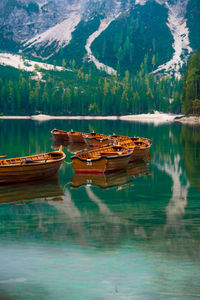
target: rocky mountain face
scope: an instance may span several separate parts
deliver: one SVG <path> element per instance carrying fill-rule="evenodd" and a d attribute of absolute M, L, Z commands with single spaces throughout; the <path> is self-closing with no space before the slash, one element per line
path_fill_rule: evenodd
<path fill-rule="evenodd" d="M 73 59 L 80 65 L 86 61 L 92 61 L 98 69 L 103 68 L 109 73 L 115 73 L 118 67 L 123 71 L 128 70 L 133 74 L 146 59 L 148 71 L 161 72 L 173 72 L 177 74 L 187 60 L 189 54 L 200 46 L 200 19 L 199 0 L 84 0 L 5 0 L 0 2 L 0 47 L 2 51 L 19 51 L 49 60 L 57 59 L 58 61 L 64 58 L 68 61 Z"/>

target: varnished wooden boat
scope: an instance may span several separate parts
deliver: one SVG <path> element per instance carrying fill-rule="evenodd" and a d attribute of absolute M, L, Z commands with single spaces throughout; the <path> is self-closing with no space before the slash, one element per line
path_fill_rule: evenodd
<path fill-rule="evenodd" d="M 27 182 L 23 184 L 24 183 L 18 183 L 14 184 L 7 186 L 9 185 L 4 185 L 0 186 L 0 204 L 12 203 L 23 204 L 30 203 L 30 201 L 34 201 L 35 202 L 37 200 L 41 202 L 42 201 L 62 201 L 63 199 L 64 193 L 62 188 L 59 183 L 58 179 L 58 175 L 51 178 L 42 181 Z"/>
<path fill-rule="evenodd" d="M 57 129 L 53 129 L 51 132 L 52 135 L 54 139 L 59 140 L 69 141 L 70 140 L 69 137 L 68 132 L 66 131 L 61 130 Z"/>
<path fill-rule="evenodd" d="M 130 160 L 132 153 L 130 150 L 121 146 L 110 146 L 108 147 L 102 147 L 95 150 L 93 150 L 85 152 L 75 155 L 71 157 L 72 162 L 72 166 L 76 172 L 80 172 L 84 173 L 89 172 L 99 173 L 108 172 L 112 171 L 126 168 Z"/>
<path fill-rule="evenodd" d="M 139 144 L 140 143 L 145 143 L 146 145 L 150 145 L 150 147 L 152 143 L 150 139 L 141 137 L 135 137 L 123 136 L 114 134 L 110 136 L 109 137 L 110 141 L 112 141 L 114 145 L 115 144 L 121 144 L 131 141 L 129 142 L 133 142 L 137 143 L 138 146 Z"/>
<path fill-rule="evenodd" d="M 113 142 L 114 146 L 115 144 L 120 145 L 129 149 L 132 151 L 131 161 L 136 161 L 145 160 L 147 157 L 150 148 L 152 143 L 150 139 L 139 137 L 134 137 L 122 136 L 113 134 L 110 138 Z"/>
<path fill-rule="evenodd" d="M 58 151 L 41 154 L 15 158 L 7 159 L 0 160 L 0 184 L 19 182 L 31 181 L 38 180 L 50 177 L 56 174 L 60 167 L 62 162 L 66 156 L 62 150 L 62 145 Z"/>
<path fill-rule="evenodd" d="M 147 159 L 147 155 L 151 146 L 143 142 L 134 142 L 130 140 L 126 140 L 128 141 L 123 141 L 119 144 L 126 148 L 132 151 L 132 153 L 130 161 L 138 161 Z"/>
<path fill-rule="evenodd" d="M 78 143 L 85 143 L 83 136 L 84 135 L 87 133 L 79 132 L 75 131 L 71 129 L 72 130 L 68 132 L 68 135 L 71 141 L 71 142 Z"/>
<path fill-rule="evenodd" d="M 92 147 L 99 147 L 109 145 L 111 143 L 109 137 L 105 135 L 96 133 L 97 132 L 93 132 L 88 134 L 87 134 L 83 136 L 84 138 L 84 140 L 87 145 L 87 146 Z"/>
<path fill-rule="evenodd" d="M 126 169 L 122 170 L 121 170 L 109 173 L 100 173 L 96 174 L 92 173 L 93 174 L 86 173 L 88 174 L 76 173 L 74 174 L 72 180 L 71 187 L 76 188 L 78 188 L 85 185 L 92 185 L 97 186 L 103 189 L 105 189 L 117 186 L 126 184 L 130 182 L 131 182 L 131 178 Z"/>

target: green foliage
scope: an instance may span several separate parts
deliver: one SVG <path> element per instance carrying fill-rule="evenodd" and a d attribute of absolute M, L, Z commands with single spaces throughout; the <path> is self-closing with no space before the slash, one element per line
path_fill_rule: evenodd
<path fill-rule="evenodd" d="M 192 101 L 192 108 L 194 113 L 196 114 L 200 114 L 200 100 L 198 99 L 196 99 Z"/>
<path fill-rule="evenodd" d="M 148 1 L 145 6 L 137 5 L 130 12 L 123 15 L 111 23 L 109 27 L 94 41 L 91 47 L 94 54 L 99 60 L 112 67 L 118 70 L 119 75 L 119 63 L 120 65 L 120 70 L 123 74 L 128 69 L 131 75 L 137 72 L 140 68 L 141 63 L 143 62 L 146 55 L 146 72 L 150 72 L 159 65 L 167 61 L 172 57 L 173 51 L 172 47 L 173 39 L 169 30 L 166 24 L 167 22 L 167 9 L 163 6 L 151 1 Z M 166 45 L 166 40 L 168 41 L 167 46 Z"/>
<path fill-rule="evenodd" d="M 0 88 L 0 112 L 6 115 L 28 115 L 38 113 L 42 113 L 56 115 L 116 115 L 146 113 L 154 110 L 180 112 L 180 100 L 181 82 L 173 78 L 167 77 L 160 79 L 153 75 L 146 73 L 147 58 L 146 57 L 137 73 L 134 76 L 126 69 L 124 77 L 116 76 L 109 76 L 104 73 L 91 68 L 87 69 L 75 69 L 75 62 L 72 62 L 73 71 L 64 71 L 60 72 L 52 71 L 43 71 L 43 81 L 36 81 L 25 73 L 17 71 L 11 72 L 12 68 L 1 67 Z M 62 64 L 65 65 L 65 60 Z"/>
<path fill-rule="evenodd" d="M 48 61 L 48 62 L 52 63 L 55 59 L 58 65 L 62 65 L 63 58 L 66 62 L 66 67 L 71 67 L 72 61 L 76 62 L 76 67 L 81 67 L 83 64 L 83 57 L 84 57 L 86 53 L 85 46 L 87 38 L 96 30 L 97 30 L 100 23 L 100 19 L 96 17 L 95 18 L 87 22 L 81 21 L 78 25 L 76 29 L 72 34 L 72 39 L 70 42 L 70 44 L 63 48 L 57 53 L 54 54 Z M 52 50 L 47 47 L 46 50 L 48 52 L 46 56 L 48 56 L 51 52 L 52 54 Z"/>
<path fill-rule="evenodd" d="M 199 0 L 189 0 L 187 8 L 187 12 L 186 17 L 187 21 L 187 25 L 189 29 L 189 38 L 191 45 L 192 48 L 196 50 L 200 47 L 200 13 L 199 4 L 200 6 Z"/>
<path fill-rule="evenodd" d="M 192 104 L 195 99 L 200 99 L 200 48 L 197 52 L 192 55 L 190 59 L 185 73 L 183 85 L 182 100 L 182 107 L 183 113 L 188 114 L 196 112 L 193 109 Z"/>

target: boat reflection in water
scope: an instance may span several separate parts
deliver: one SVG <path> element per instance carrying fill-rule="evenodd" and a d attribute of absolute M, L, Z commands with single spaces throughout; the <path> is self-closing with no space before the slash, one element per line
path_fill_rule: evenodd
<path fill-rule="evenodd" d="M 85 185 L 91 185 L 98 186 L 103 189 L 119 186 L 132 182 L 131 177 L 132 175 L 134 178 L 145 175 L 149 172 L 149 168 L 147 163 L 146 162 L 142 162 L 140 163 L 131 163 L 126 169 L 109 173 L 75 173 L 72 179 L 71 187 L 76 188 L 78 188 Z"/>
<path fill-rule="evenodd" d="M 87 149 L 87 145 L 83 143 L 72 143 L 67 141 L 55 140 L 54 140 L 51 146 L 51 148 L 55 150 L 59 148 L 62 144 L 62 146 L 68 149 L 66 150 L 72 154 L 75 154 L 79 152 L 83 151 Z"/>
<path fill-rule="evenodd" d="M 51 148 L 55 150 L 59 148 L 61 145 L 66 148 L 71 143 L 68 141 L 56 139 L 54 140 L 53 141 L 53 142 L 51 146 Z"/>
<path fill-rule="evenodd" d="M 56 176 L 48 180 L 44 180 L 40 182 L 38 181 L 27 183 L 21 184 L 23 183 L 3 186 L 0 186 L 0 204 L 12 203 L 19 204 L 24 204 L 28 203 L 33 200 L 46 201 L 62 201 L 64 193 L 62 188 L 60 185 L 59 181 L 58 176 Z"/>

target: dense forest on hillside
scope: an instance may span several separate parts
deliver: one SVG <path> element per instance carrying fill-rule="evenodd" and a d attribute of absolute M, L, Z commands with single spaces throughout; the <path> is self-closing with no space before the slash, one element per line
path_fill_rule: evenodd
<path fill-rule="evenodd" d="M 174 51 L 172 47 L 173 39 L 169 29 L 166 24 L 168 15 L 165 7 L 153 2 L 147 2 L 145 6 L 136 5 L 133 9 L 121 15 L 118 19 L 111 23 L 109 27 L 94 41 L 91 47 L 93 53 L 99 60 L 112 67 L 118 70 L 118 73 L 124 73 L 127 69 L 132 74 L 139 70 L 140 66 L 144 59 L 144 57 L 148 52 L 148 61 L 147 61 L 149 72 L 155 69 L 160 65 L 169 60 L 172 56 Z M 166 45 L 166 39 L 168 42 Z"/>
<path fill-rule="evenodd" d="M 188 114 L 200 114 L 200 48 L 198 51 L 191 56 L 186 70 L 183 82 L 182 103 L 182 107 L 183 113 Z"/>
<path fill-rule="evenodd" d="M 126 70 L 124 77 L 114 76 L 108 76 L 103 72 L 99 72 L 93 67 L 86 69 L 77 69 L 73 68 L 74 64 L 72 62 L 72 71 L 64 71 L 60 72 L 52 71 L 45 71 L 42 81 L 32 79 L 32 74 L 18 71 L 8 67 L 0 67 L 1 74 L 0 83 L 0 113 L 6 115 L 28 115 L 38 113 L 37 112 L 55 115 L 116 115 L 146 113 L 154 110 L 165 111 L 180 112 L 181 108 L 180 100 L 181 85 L 181 81 L 170 77 L 165 77 L 158 79 L 154 74 L 148 74 L 148 68 L 147 63 L 148 57 L 146 56 L 144 61 L 141 65 L 140 70 L 133 76 Z"/>

